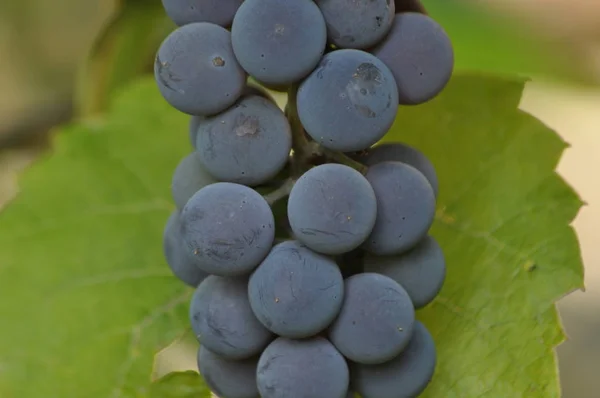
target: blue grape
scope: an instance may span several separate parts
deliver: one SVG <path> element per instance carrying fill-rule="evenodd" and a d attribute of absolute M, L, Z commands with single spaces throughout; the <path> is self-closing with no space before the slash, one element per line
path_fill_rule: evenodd
<path fill-rule="evenodd" d="M 324 19 L 318 7 L 310 0 L 245 0 L 234 17 L 232 28 L 232 41 L 235 54 L 243 68 L 256 79 L 269 85 L 286 85 L 300 80 L 310 73 L 318 63 L 325 50 L 327 33 Z"/>
<path fill-rule="evenodd" d="M 233 106 L 222 113 L 212 117 L 208 117 L 201 121 L 198 127 L 196 148 L 200 155 L 200 159 L 208 171 L 219 180 L 254 186 L 267 182 L 283 169 L 289 157 L 292 144 L 291 128 L 283 112 L 272 102 L 262 97 L 254 95 L 244 97 Z"/>
<path fill-rule="evenodd" d="M 324 338 L 318 337 L 302 340 L 293 340 L 280 337 L 272 342 L 265 350 L 259 359 L 257 371 L 257 381 L 258 389 L 262 398 L 346 398 L 349 384 L 349 371 L 346 361 L 338 351 Z"/>
<path fill-rule="evenodd" d="M 415 311 L 409 296 L 402 286 L 390 278 L 379 274 L 371 273 L 363 273 L 345 279 L 345 297 L 339 316 L 331 326 L 329 330 L 329 339 L 340 352 L 351 361 L 367 364 L 379 364 L 390 360 L 399 354 L 408 344 L 412 331 L 415 318 Z"/>
<path fill-rule="evenodd" d="M 223 276 L 235 276 L 248 274 L 268 255 L 274 240 L 274 217 L 269 205 L 262 196 L 252 189 L 238 184 L 221 182 L 206 186 L 192 196 L 182 211 L 182 231 L 186 247 L 194 255 L 199 267 L 208 273 Z"/>
<path fill-rule="evenodd" d="M 348 152 L 366 149 L 381 139 L 393 124 L 398 106 L 398 94 L 392 73 L 380 60 L 368 53 L 358 50 L 347 49 L 334 51 L 325 55 L 319 65 L 300 86 L 297 97 L 298 115 L 307 132 L 315 141 L 332 150 Z"/>
<path fill-rule="evenodd" d="M 368 253 L 364 259 L 365 271 L 379 273 L 391 278 L 404 287 L 416 309 L 424 307 L 434 299 L 442 288 L 446 274 L 446 267 L 443 253 L 439 245 L 432 236 L 427 236 L 411 250 L 398 256 L 375 256 Z"/>
<path fill-rule="evenodd" d="M 436 171 L 430 160 L 420 151 L 406 144 L 394 142 L 396 143 L 386 143 L 378 145 L 358 155 L 356 159 L 367 166 L 371 166 L 384 161 L 398 161 L 412 166 L 421 172 L 427 178 L 433 189 L 436 197 L 438 196 L 439 185 Z"/>
<path fill-rule="evenodd" d="M 159 89 L 164 98 L 174 107 L 182 112 L 194 115 L 208 115 L 220 112 L 232 105 L 242 95 L 246 81 L 246 74 L 235 58 L 231 44 L 231 34 L 225 29 L 217 25 L 205 22 L 187 24 L 177 29 L 166 38 L 161 45 L 157 55 L 154 67 L 155 78 Z"/>
<path fill-rule="evenodd" d="M 415 398 L 426 388 L 434 374 L 436 365 L 436 352 L 434 340 L 429 332 L 421 322 L 416 320 L 410 342 L 404 351 L 397 357 L 388 362 L 378 365 L 351 364 L 352 386 L 363 398 Z"/>
<path fill-rule="evenodd" d="M 343 300 L 343 278 L 337 265 L 333 260 L 313 252 L 296 241 L 286 241 L 275 246 L 251 276 L 249 282 L 249 289 L 250 304 L 257 318 L 269 329 L 278 335 L 293 338 L 301 338 L 313 336 L 326 329 L 338 314 Z"/>
<path fill-rule="evenodd" d="M 366 175 L 367 180 L 372 184 L 377 200 L 377 219 L 371 234 L 363 246 L 368 251 L 377 255 L 390 255 L 401 254 L 416 245 L 427 233 L 434 220 L 435 212 L 435 196 L 431 186 L 423 174 L 413 167 L 407 164 L 399 162 L 381 162 L 370 167 Z"/>
<path fill-rule="evenodd" d="M 192 146 L 194 148 L 196 147 L 196 143 L 197 131 L 199 125 L 203 118 L 202 116 L 192 116 L 190 117 L 189 126 L 189 139 Z"/>
<path fill-rule="evenodd" d="M 176 24 L 180 26 L 196 22 L 208 22 L 219 25 L 227 28 L 231 23 L 236 12 L 243 0 L 162 0 L 163 6 L 167 14 Z"/>
<path fill-rule="evenodd" d="M 198 351 L 197 361 L 200 373 L 211 390 L 221 398 L 260 398 L 256 381 L 256 373 L 259 356 L 245 360 L 235 361 L 228 360 L 212 352 L 202 345 Z"/>
<path fill-rule="evenodd" d="M 208 277 L 197 287 L 192 298 L 190 306 L 190 318 L 192 329 L 201 344 L 213 352 L 227 359 L 236 360 L 244 359 L 259 354 L 269 343 L 272 339 L 272 335 L 258 320 L 253 313 L 248 300 L 248 283 L 247 278 L 226 278 L 212 275 Z"/>
<path fill-rule="evenodd" d="M 397 84 L 400 104 L 415 105 L 429 101 L 442 91 L 450 79 L 454 66 L 454 55 L 452 45 L 449 38 L 441 26 L 431 18 L 423 14 L 410 12 L 396 15 L 390 32 L 372 53 L 383 61 L 392 72 Z"/>
<path fill-rule="evenodd" d="M 375 194 L 371 186 L 364 176 L 357 171 L 347 166 L 338 164 L 324 164 L 312 168 L 299 178 L 290 193 L 288 204 L 288 216 L 291 228 L 297 239 L 313 250 L 325 254 L 332 255 L 346 253 L 360 246 L 370 234 L 375 222 L 377 211 Z"/>
<path fill-rule="evenodd" d="M 196 266 L 195 260 L 183 246 L 183 238 L 181 234 L 181 223 L 179 211 L 173 211 L 166 224 L 163 235 L 163 250 L 164 256 L 171 270 L 176 277 L 189 286 L 196 287 L 209 275 Z"/>
<path fill-rule="evenodd" d="M 178 209 L 182 210 L 189 199 L 200 189 L 210 184 L 217 182 L 206 170 L 201 162 L 197 153 L 193 152 L 182 159 L 176 168 L 172 178 L 171 189 L 173 199 Z"/>
<path fill-rule="evenodd" d="M 346 48 L 363 49 L 372 47 L 382 40 L 391 28 L 395 10 L 395 2 L 388 0 L 355 0 L 350 2 L 346 0 L 315 0 L 319 7 L 326 21 L 329 40 L 339 48 Z"/>

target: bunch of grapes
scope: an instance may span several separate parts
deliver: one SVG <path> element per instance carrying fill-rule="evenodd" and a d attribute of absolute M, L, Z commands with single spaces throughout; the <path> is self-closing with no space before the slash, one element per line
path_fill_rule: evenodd
<path fill-rule="evenodd" d="M 190 324 L 201 345 L 198 354 L 199 371 L 212 390 L 221 398 L 345 398 L 358 394 L 364 398 L 418 397 L 433 377 L 437 357 L 431 334 L 415 317 L 415 311 L 433 301 L 445 279 L 445 260 L 439 245 L 428 233 L 434 218 L 438 184 L 433 164 L 418 150 L 402 143 L 378 144 L 391 127 L 400 106 L 414 106 L 430 100 L 443 90 L 453 72 L 453 49 L 445 32 L 415 1 L 360 0 L 162 0 L 167 13 L 179 27 L 164 40 L 155 59 L 155 78 L 161 93 L 174 108 L 191 116 L 189 136 L 194 150 L 180 162 L 173 175 L 172 192 L 177 209 L 168 220 L 164 234 L 164 252 L 174 275 L 196 289 L 190 305 Z M 285 110 L 279 109 L 269 90 L 289 92 Z"/>

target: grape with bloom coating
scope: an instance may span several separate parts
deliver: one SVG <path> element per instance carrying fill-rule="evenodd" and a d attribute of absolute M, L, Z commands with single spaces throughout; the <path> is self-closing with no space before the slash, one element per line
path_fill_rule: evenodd
<path fill-rule="evenodd" d="M 395 120 L 398 104 L 398 94 L 393 75 L 386 65 L 374 56 L 363 51 L 351 49 L 344 49 L 325 54 L 319 65 L 300 85 L 297 95 L 297 103 L 298 115 L 306 131 L 315 141 L 332 150 L 347 152 L 364 150 L 379 141 L 387 132 Z"/>
<path fill-rule="evenodd" d="M 222 111 L 233 104 L 242 94 L 246 85 L 246 74 L 235 58 L 231 44 L 231 34 L 225 29 L 217 25 L 205 22 L 200 22 L 182 26 L 171 33 L 162 43 L 157 54 L 154 66 L 155 79 L 162 95 L 169 104 L 180 111 L 192 115 L 211 115 Z"/>
<path fill-rule="evenodd" d="M 193 152 L 182 159 L 176 168 L 172 178 L 171 189 L 173 199 L 178 209 L 182 210 L 189 199 L 199 190 L 204 187 L 213 183 L 217 182 L 207 171 L 201 162 L 197 153 Z"/>
<path fill-rule="evenodd" d="M 274 238 L 274 217 L 269 205 L 263 197 L 252 189 L 239 184 L 220 182 L 205 187 L 192 196 L 182 211 L 182 232 L 187 250 L 194 254 L 198 266 L 207 273 L 223 276 L 236 276 L 248 274 L 264 259 L 271 249 Z"/>
<path fill-rule="evenodd" d="M 352 1 L 344 0 L 315 0 L 326 21 L 329 40 L 339 48 L 367 49 L 375 45 L 384 38 L 392 26 L 395 10 L 395 2 L 388 0 L 356 0 Z"/>
<path fill-rule="evenodd" d="M 198 351 L 197 359 L 198 367 L 200 373 L 211 390 L 220 397 L 225 398 L 260 398 L 256 381 L 256 373 L 259 356 L 244 360 L 236 361 L 228 360 L 220 356 L 201 346 Z"/>
<path fill-rule="evenodd" d="M 375 222 L 377 211 L 375 193 L 366 178 L 357 171 L 347 166 L 338 164 L 323 164 L 310 169 L 298 179 L 289 196 L 288 207 L 288 216 L 291 227 L 297 239 L 301 241 L 314 251 L 331 255 L 346 253 L 360 246 L 370 234 Z"/>
<path fill-rule="evenodd" d="M 166 224 L 163 235 L 163 252 L 166 260 L 173 274 L 188 286 L 196 287 L 209 275 L 197 267 L 194 257 L 183 247 L 183 238 L 181 234 L 181 223 L 179 211 L 175 210 L 171 214 Z"/>
<path fill-rule="evenodd" d="M 244 0 L 162 0 L 163 7 L 168 15 L 176 24 L 180 26 L 191 23 L 198 22 L 210 22 L 227 28 L 231 23 L 236 12 Z"/>
<path fill-rule="evenodd" d="M 363 245 L 366 250 L 377 255 L 393 255 L 400 254 L 414 247 L 427 233 L 434 220 L 435 212 L 435 196 L 431 186 L 423 174 L 413 167 L 407 164 L 399 162 L 382 162 L 370 167 L 366 175 L 367 180 L 372 184 L 377 200 L 377 220 L 370 236 Z"/>
<path fill-rule="evenodd" d="M 400 104 L 415 105 L 429 101 L 440 93 L 449 81 L 454 67 L 454 52 L 449 38 L 441 26 L 431 18 L 421 13 L 408 12 L 396 15 L 390 32 L 382 42 L 373 50 L 373 54 L 383 61 L 392 72 L 397 84 Z"/>
<path fill-rule="evenodd" d="M 215 353 L 228 359 L 235 360 L 245 359 L 258 354 L 265 348 L 272 339 L 272 335 L 258 320 L 253 313 L 248 300 L 248 284 L 246 278 L 226 278 L 212 275 L 205 279 L 197 288 L 192 298 L 190 306 L 190 319 L 193 331 L 201 344 Z"/>
<path fill-rule="evenodd" d="M 416 309 L 422 308 L 433 300 L 442 288 L 446 274 L 446 268 L 444 256 L 441 248 L 432 236 L 427 236 L 413 248 L 407 252 L 397 256 L 376 256 L 368 253 L 364 259 L 365 272 L 373 272 L 388 276 L 403 286 L 408 293 Z"/>
<path fill-rule="evenodd" d="M 277 174 L 285 165 L 288 159 L 292 144 L 292 139 L 290 125 L 284 114 L 272 101 L 256 95 L 242 97 L 236 104 L 220 114 L 206 118 L 200 122 L 197 129 L 196 146 L 201 161 L 210 174 L 219 180 L 254 186 L 267 182 Z"/>
<path fill-rule="evenodd" d="M 347 364 L 342 355 L 325 339 L 321 337 L 314 337 L 310 339 L 294 340 L 280 337 L 272 342 L 265 350 L 259 360 L 257 371 L 257 381 L 258 389 L 262 398 L 346 398 L 349 384 L 349 372 Z"/>
<path fill-rule="evenodd" d="M 315 335 L 327 328 L 339 313 L 344 294 L 343 278 L 337 264 L 329 258 L 313 252 L 297 241 L 286 241 L 275 246 L 251 276 L 248 288 L 251 306 L 258 319 L 269 329 L 278 335 L 293 338 L 303 338 Z"/>
<path fill-rule="evenodd" d="M 409 344 L 401 354 L 390 361 L 379 365 L 351 364 L 352 386 L 363 398 L 415 398 L 426 388 L 434 374 L 436 365 L 436 352 L 434 340 L 429 332 L 421 322 L 416 321 Z"/>
<path fill-rule="evenodd" d="M 318 63 L 325 49 L 327 35 L 325 22 L 319 9 L 312 0 L 245 0 L 236 14 L 232 26 L 232 41 L 235 54 L 243 68 L 254 78 L 269 85 L 287 85 L 300 80 L 310 73 Z"/>
<path fill-rule="evenodd" d="M 379 364 L 390 360 L 399 354 L 408 344 L 412 331 L 415 318 L 415 313 L 413 305 L 406 291 L 397 283 L 390 278 L 379 274 L 371 273 L 353 275 L 345 280 L 345 286 L 344 301 L 339 315 L 329 329 L 329 339 L 340 352 L 351 361 L 367 364 Z"/>

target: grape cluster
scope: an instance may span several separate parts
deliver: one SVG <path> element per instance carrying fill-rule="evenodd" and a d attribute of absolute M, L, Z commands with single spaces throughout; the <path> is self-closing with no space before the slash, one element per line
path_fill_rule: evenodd
<path fill-rule="evenodd" d="M 162 43 L 155 60 L 155 78 L 162 96 L 176 109 L 191 116 L 188 133 L 194 150 L 179 163 L 172 177 L 172 195 L 177 208 L 170 217 L 164 230 L 163 251 L 174 276 L 196 289 L 190 304 L 190 324 L 200 343 L 198 367 L 207 384 L 221 398 L 345 398 L 358 394 L 364 398 L 417 397 L 432 379 L 437 359 L 434 342 L 426 327 L 415 318 L 415 311 L 431 302 L 443 286 L 447 267 L 440 246 L 428 233 L 434 218 L 438 184 L 434 167 L 421 151 L 402 143 L 379 143 L 392 126 L 399 106 L 413 106 L 429 101 L 442 91 L 453 73 L 453 50 L 445 31 L 412 0 L 162 0 L 166 12 L 178 26 Z M 282 111 L 269 90 L 288 91 L 288 104 Z"/>

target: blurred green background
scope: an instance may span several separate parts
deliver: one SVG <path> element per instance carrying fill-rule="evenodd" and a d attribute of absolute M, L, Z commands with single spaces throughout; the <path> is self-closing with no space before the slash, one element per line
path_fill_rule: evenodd
<path fill-rule="evenodd" d="M 560 302 L 559 307 L 570 339 L 558 349 L 565 398 L 600 397 L 600 379 L 595 376 L 600 365 L 600 272 L 596 266 L 600 251 L 595 243 L 596 226 L 600 224 L 600 186 L 594 173 L 600 168 L 600 51 L 600 0 L 424 0 L 428 12 L 446 28 L 454 43 L 458 70 L 472 70 L 495 74 L 528 76 L 533 79 L 528 85 L 521 106 L 558 131 L 573 146 L 566 152 L 558 170 L 588 203 L 574 223 L 581 241 L 586 270 L 587 293 L 576 292 Z M 0 50 L 3 60 L 0 67 L 0 207 L 16 194 L 15 174 L 46 149 L 52 127 L 74 118 L 90 118 L 102 113 L 111 92 L 120 88 L 141 73 L 149 71 L 155 49 L 172 27 L 163 14 L 159 0 L 1 0 L 0 5 Z"/>

